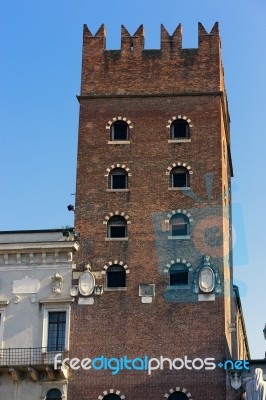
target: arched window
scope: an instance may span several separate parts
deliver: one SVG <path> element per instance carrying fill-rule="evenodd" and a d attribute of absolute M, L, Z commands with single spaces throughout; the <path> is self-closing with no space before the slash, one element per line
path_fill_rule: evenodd
<path fill-rule="evenodd" d="M 180 236 L 185 236 L 189 235 L 189 220 L 187 216 L 183 214 L 179 214 L 179 213 L 173 215 L 170 220 L 170 231 L 172 235 L 177 237 Z"/>
<path fill-rule="evenodd" d="M 109 188 L 112 189 L 126 189 L 128 186 L 128 174 L 126 170 L 122 168 L 113 168 L 109 174 Z"/>
<path fill-rule="evenodd" d="M 184 167 L 176 167 L 172 169 L 170 175 L 170 187 L 182 188 L 183 187 L 189 187 L 189 175 L 188 170 Z"/>
<path fill-rule="evenodd" d="M 170 267 L 169 272 L 170 282 L 170 286 L 187 285 L 188 285 L 189 281 L 189 271 L 187 266 L 181 263 L 175 263 Z"/>
<path fill-rule="evenodd" d="M 58 389 L 52 389 L 48 391 L 46 396 L 46 400 L 62 400 L 62 395 L 60 390 Z"/>
<path fill-rule="evenodd" d="M 173 393 L 168 397 L 168 400 L 184 400 L 188 399 L 187 395 L 185 393 L 178 391 L 177 391 Z"/>
<path fill-rule="evenodd" d="M 123 238 L 127 237 L 127 222 L 125 218 L 121 216 L 114 216 L 110 218 L 107 224 L 107 237 L 110 238 Z"/>
<path fill-rule="evenodd" d="M 125 287 L 126 285 L 126 272 L 123 266 L 115 264 L 113 265 L 111 265 L 107 270 L 107 286 L 108 288 L 112 288 Z"/>
<path fill-rule="evenodd" d="M 120 396 L 116 394 L 110 393 L 111 394 L 106 394 L 108 395 L 104 396 L 102 400 L 120 400 L 121 398 Z"/>
<path fill-rule="evenodd" d="M 177 119 L 172 122 L 170 130 L 171 138 L 172 139 L 185 139 L 189 138 L 189 125 L 187 121 L 183 119 Z"/>
<path fill-rule="evenodd" d="M 129 128 L 128 124 L 124 121 L 118 120 L 119 121 L 115 121 L 111 126 L 111 130 L 110 131 L 111 135 L 110 140 L 121 141 L 125 140 L 129 140 Z"/>

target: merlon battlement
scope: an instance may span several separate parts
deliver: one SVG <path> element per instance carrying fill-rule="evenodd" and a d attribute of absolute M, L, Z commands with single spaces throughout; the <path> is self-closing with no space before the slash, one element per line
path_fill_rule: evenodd
<path fill-rule="evenodd" d="M 182 28 L 180 23 L 171 36 L 165 27 L 161 25 L 161 42 L 160 49 L 154 50 L 144 48 L 144 29 L 142 24 L 132 36 L 125 27 L 121 27 L 121 50 L 106 50 L 106 30 L 103 24 L 94 36 L 85 24 L 84 28 L 81 95 L 146 94 L 189 92 L 210 92 L 223 90 L 223 82 L 220 45 L 219 27 L 217 22 L 208 34 L 201 23 L 198 24 L 198 48 L 182 49 Z"/>
<path fill-rule="evenodd" d="M 144 50 L 145 36 L 143 24 L 139 26 L 139 27 L 133 35 L 130 34 L 124 25 L 121 26 L 121 52 L 140 52 Z M 171 36 L 163 25 L 161 23 L 161 50 L 175 50 L 182 49 L 182 26 L 180 23 Z M 99 50 L 106 50 L 106 29 L 103 23 L 94 36 L 85 24 L 84 27 L 84 43 L 93 47 L 93 48 L 98 47 Z M 207 32 L 202 24 L 198 22 L 198 46 L 201 47 L 202 43 L 209 41 L 220 41 L 219 36 L 219 25 L 216 21 L 210 33 Z"/>

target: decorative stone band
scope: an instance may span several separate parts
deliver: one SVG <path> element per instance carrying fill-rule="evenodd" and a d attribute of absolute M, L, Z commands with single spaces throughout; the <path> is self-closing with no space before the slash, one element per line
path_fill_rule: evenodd
<path fill-rule="evenodd" d="M 129 220 L 129 216 L 124 212 L 116 211 L 114 212 L 110 212 L 109 214 L 105 216 L 105 221 L 104 219 L 103 224 L 107 224 L 110 218 L 114 216 L 119 216 L 124 217 L 127 222 L 127 224 L 129 224 L 132 222 Z"/>
<path fill-rule="evenodd" d="M 116 260 L 112 261 L 110 261 L 106 264 L 104 265 L 103 269 L 102 274 L 105 275 L 108 268 L 113 265 L 118 265 L 122 266 L 125 270 L 127 274 L 130 273 L 130 270 L 129 270 L 127 265 L 122 261 Z"/>
<path fill-rule="evenodd" d="M 176 214 L 182 214 L 187 216 L 189 220 L 189 222 L 193 222 L 193 219 L 190 213 L 185 210 L 179 209 L 178 210 L 174 210 L 167 214 L 168 219 L 166 220 L 165 221 L 166 224 L 169 224 L 170 219 Z"/>
<path fill-rule="evenodd" d="M 170 395 L 175 392 L 182 392 L 186 395 L 189 400 L 193 400 L 191 396 L 191 392 L 190 394 L 186 388 L 176 387 L 177 388 L 173 388 L 169 390 L 169 392 L 164 395 L 165 398 L 169 398 Z"/>
<path fill-rule="evenodd" d="M 188 163 L 176 162 L 178 163 L 174 163 L 170 166 L 168 166 L 166 173 L 166 175 L 170 175 L 170 174 L 172 170 L 173 169 L 177 167 L 183 167 L 187 169 L 189 173 L 189 174 L 193 174 L 193 172 L 191 168 L 192 167 L 186 164 Z"/>
<path fill-rule="evenodd" d="M 168 126 L 167 124 L 166 128 L 170 129 L 172 123 L 177 119 L 182 119 L 187 121 L 189 125 L 190 128 L 194 126 L 193 125 L 190 119 L 186 116 L 179 115 L 177 116 L 178 117 L 174 116 L 169 120 L 168 121 Z"/>
<path fill-rule="evenodd" d="M 117 121 L 123 121 L 127 123 L 130 129 L 134 128 L 133 127 L 133 126 L 130 120 L 129 120 L 125 117 L 120 116 L 112 118 L 112 120 L 109 120 L 107 126 L 106 124 L 106 129 L 110 130 L 112 124 Z"/>
<path fill-rule="evenodd" d="M 177 258 L 176 260 L 171 260 L 170 263 L 166 264 L 165 268 L 164 269 L 164 273 L 169 273 L 169 270 L 171 266 L 177 263 L 180 263 L 186 265 L 189 271 L 191 272 L 193 269 L 190 263 L 185 259 L 181 259 Z"/>
<path fill-rule="evenodd" d="M 121 394 L 122 393 L 118 390 L 112 389 L 110 389 L 105 391 L 104 390 L 103 394 L 98 396 L 98 400 L 102 400 L 104 397 L 105 396 L 109 394 L 115 394 L 119 396 L 121 400 L 122 399 L 125 399 L 125 396 Z"/>
<path fill-rule="evenodd" d="M 114 169 L 119 168 L 124 169 L 126 172 L 127 170 L 128 176 L 132 176 L 132 175 L 129 171 L 131 170 L 124 164 L 113 164 L 108 168 L 106 169 L 107 173 L 108 174 L 103 175 L 107 177 L 108 177 L 110 172 Z"/>

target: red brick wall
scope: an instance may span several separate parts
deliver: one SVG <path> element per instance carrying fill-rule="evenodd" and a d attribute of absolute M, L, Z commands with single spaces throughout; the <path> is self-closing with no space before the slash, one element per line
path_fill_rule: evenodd
<path fill-rule="evenodd" d="M 75 303 L 72 309 L 71 334 L 71 354 L 76 357 L 138 357 L 148 356 L 153 357 L 213 357 L 217 360 L 228 357 L 230 352 L 225 335 L 226 303 L 231 300 L 216 296 L 216 301 L 198 302 L 190 284 L 190 290 L 180 293 L 180 301 L 167 301 L 165 293 L 169 278 L 163 272 L 166 265 L 174 258 L 186 259 L 192 266 L 191 279 L 203 256 L 210 248 L 204 243 L 195 243 L 193 233 L 200 219 L 208 217 L 212 210 L 218 218 L 219 229 L 223 233 L 223 226 L 219 219 L 223 200 L 221 122 L 222 109 L 220 43 L 217 24 L 209 36 L 200 24 L 199 35 L 199 49 L 181 50 L 181 32 L 179 28 L 172 37 L 162 28 L 162 50 L 143 50 L 143 30 L 141 26 L 132 38 L 123 28 L 122 51 L 104 51 L 105 36 L 103 26 L 94 38 L 85 27 L 84 38 L 78 155 L 76 205 L 76 228 L 80 233 L 81 250 L 77 257 L 77 270 L 83 271 L 85 263 L 91 262 L 92 272 L 103 271 L 104 265 L 110 261 L 117 260 L 125 262 L 131 272 L 127 276 L 127 291 L 104 292 L 103 296 L 95 297 L 94 305 L 82 306 Z M 193 400 L 213 399 L 222 400 L 226 398 L 225 374 L 219 369 L 212 371 L 169 371 L 165 369 L 149 377 L 147 373 L 127 371 L 114 376 L 109 372 L 80 371 L 73 373 L 69 385 L 69 399 L 92 400 L 112 388 L 120 391 L 126 399 L 141 400 L 160 400 L 172 388 L 179 387 L 188 389 Z M 167 217 L 167 212 L 185 208 L 192 216 L 190 240 L 162 241 L 156 229 Z M 191 189 L 198 197 L 193 199 L 180 191 L 168 189 L 169 176 L 165 174 L 168 167 L 177 162 L 184 162 L 191 167 L 190 183 Z M 131 222 L 128 226 L 128 241 L 106 242 L 106 231 L 105 216 L 114 211 L 126 212 Z M 121 193 L 107 191 L 107 168 L 114 164 L 124 164 L 130 168 L 129 192 Z M 130 144 L 108 144 L 110 131 L 106 127 L 109 121 L 118 116 L 125 117 L 131 121 L 133 127 L 130 131 Z M 179 115 L 185 116 L 191 120 L 191 142 L 179 143 L 169 143 L 169 119 Z M 156 285 L 156 294 L 152 304 L 142 304 L 138 292 L 138 286 L 143 283 Z M 212 189 L 208 205 L 205 178 L 208 173 L 214 173 Z M 214 260 L 222 278 L 224 265 L 222 244 L 221 256 Z M 105 275 L 95 283 L 105 285 Z M 130 50 L 132 40 L 134 49 Z"/>

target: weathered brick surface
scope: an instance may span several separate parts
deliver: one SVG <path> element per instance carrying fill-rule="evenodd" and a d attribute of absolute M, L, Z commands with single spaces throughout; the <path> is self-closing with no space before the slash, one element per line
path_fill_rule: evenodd
<path fill-rule="evenodd" d="M 200 226 L 200 221 L 216 216 L 215 225 L 221 238 L 221 254 L 214 253 L 215 264 L 220 272 L 223 287 L 224 266 L 228 261 L 229 236 L 229 230 L 222 219 L 224 196 L 224 182 L 230 174 L 228 164 L 223 158 L 223 141 L 226 137 L 223 118 L 227 118 L 220 58 L 220 42 L 217 24 L 209 36 L 200 24 L 199 37 L 199 49 L 181 50 L 181 32 L 179 27 L 172 37 L 162 28 L 162 50 L 143 51 L 143 32 L 141 27 L 131 39 L 124 27 L 122 33 L 122 51 L 104 51 L 104 27 L 93 37 L 85 27 L 84 38 L 78 155 L 76 205 L 76 228 L 80 233 L 81 250 L 77 257 L 77 269 L 83 272 L 84 264 L 90 262 L 93 271 L 103 271 L 104 264 L 114 260 L 125 261 L 131 273 L 127 274 L 127 291 L 107 292 L 96 298 L 93 306 L 81 306 L 75 303 L 72 309 L 71 334 L 71 355 L 77 357 L 139 357 L 147 356 L 154 357 L 213 357 L 217 360 L 229 357 L 232 351 L 227 326 L 232 317 L 230 297 L 216 296 L 216 301 L 200 302 L 192 290 L 194 272 L 200 264 L 203 255 L 210 252 L 210 246 L 204 238 L 206 228 Z M 166 369 L 149 376 L 145 373 L 129 371 L 112 376 L 110 371 L 101 372 L 81 371 L 73 373 L 69 385 L 69 399 L 92 400 L 112 389 L 118 390 L 129 400 L 159 400 L 174 387 L 186 388 L 194 400 L 226 400 L 226 374 L 218 369 L 214 371 L 170 371 Z M 167 263 L 176 258 L 185 258 L 192 266 L 189 291 L 175 291 L 182 301 L 167 301 L 166 290 L 169 278 L 163 271 Z M 186 209 L 192 216 L 190 240 L 168 240 L 157 232 L 157 221 L 164 222 L 169 211 Z M 114 211 L 126 212 L 132 222 L 128 226 L 128 241 L 106 242 L 105 216 Z M 169 183 L 168 167 L 179 162 L 191 165 L 190 188 L 199 198 L 191 198 L 181 191 L 168 189 Z M 118 163 L 130 167 L 129 192 L 107 192 L 107 168 Z M 108 144 L 110 131 L 106 127 L 109 121 L 118 116 L 125 117 L 132 122 L 133 127 L 130 131 L 130 144 Z M 168 143 L 169 135 L 168 121 L 179 114 L 191 119 L 190 142 L 180 143 Z M 156 284 L 156 295 L 152 304 L 142 304 L 137 290 L 141 283 Z M 206 176 L 209 172 L 214 174 L 209 201 L 206 191 Z M 195 240 L 195 228 L 202 233 L 202 242 Z M 95 283 L 105 285 L 105 275 Z M 228 273 L 226 285 L 232 285 Z"/>

